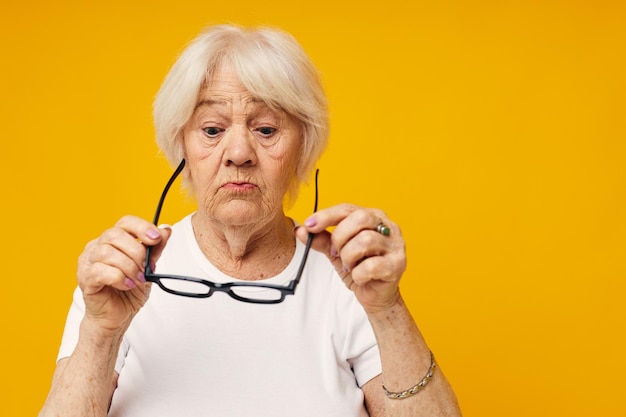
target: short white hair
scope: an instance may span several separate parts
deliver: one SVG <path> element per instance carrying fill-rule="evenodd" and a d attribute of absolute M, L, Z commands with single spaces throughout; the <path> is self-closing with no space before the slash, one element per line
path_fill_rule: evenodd
<path fill-rule="evenodd" d="M 327 100 L 318 71 L 297 41 L 289 33 L 273 28 L 244 28 L 232 25 L 219 25 L 207 28 L 187 46 L 169 72 L 155 98 L 153 112 L 157 143 L 171 164 L 175 166 L 184 158 L 182 135 L 183 128 L 192 116 L 201 88 L 209 82 L 213 73 L 224 64 L 231 64 L 243 84 L 250 93 L 271 107 L 283 110 L 301 123 L 302 138 L 301 155 L 290 194 L 295 197 L 300 184 L 306 180 L 327 145 L 329 132 Z"/>

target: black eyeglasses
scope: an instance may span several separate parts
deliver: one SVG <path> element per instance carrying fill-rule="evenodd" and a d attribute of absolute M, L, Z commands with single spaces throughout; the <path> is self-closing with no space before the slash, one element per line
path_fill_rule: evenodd
<path fill-rule="evenodd" d="M 234 299 L 244 302 L 262 304 L 276 304 L 282 302 L 287 295 L 293 295 L 302 275 L 314 235 L 309 233 L 303 256 L 295 278 L 286 286 L 282 286 L 260 282 L 244 282 L 216 283 L 203 279 L 185 276 L 166 274 L 155 274 L 150 266 L 150 256 L 152 248 L 147 246 L 145 269 L 145 277 L 147 281 L 157 283 L 160 288 L 169 293 L 185 297 L 202 298 L 210 297 L 216 291 L 224 292 Z M 184 168 L 185 160 L 183 159 L 165 186 L 157 207 L 153 223 L 157 225 L 165 198 L 172 184 Z M 317 211 L 318 197 L 318 177 L 319 169 L 315 175 L 315 197 L 314 212 Z"/>

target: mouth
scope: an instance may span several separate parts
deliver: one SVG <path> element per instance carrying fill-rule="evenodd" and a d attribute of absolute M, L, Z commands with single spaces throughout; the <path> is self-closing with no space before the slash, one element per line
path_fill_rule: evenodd
<path fill-rule="evenodd" d="M 228 182 L 222 185 L 222 189 L 233 192 L 243 193 L 252 191 L 258 188 L 255 184 L 247 182 L 241 182 L 235 181 L 237 182 Z"/>

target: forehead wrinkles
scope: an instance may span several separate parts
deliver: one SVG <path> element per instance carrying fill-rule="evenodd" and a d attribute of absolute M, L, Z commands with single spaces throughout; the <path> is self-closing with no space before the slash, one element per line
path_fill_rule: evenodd
<path fill-rule="evenodd" d="M 265 110 L 276 110 L 278 109 L 273 109 L 263 100 L 253 96 L 247 91 L 242 93 L 234 94 L 226 94 L 214 91 L 214 92 L 204 90 L 194 108 L 194 110 L 204 106 L 208 107 L 223 108 L 223 109 L 236 108 L 246 112 L 255 112 Z"/>
<path fill-rule="evenodd" d="M 216 111 L 224 115 L 228 114 L 237 115 L 243 117 L 254 117 L 266 115 L 274 117 L 282 121 L 287 115 L 281 108 L 276 109 L 270 106 L 263 100 L 250 95 L 242 96 L 225 96 L 218 94 L 212 95 L 208 94 L 200 98 L 194 109 L 194 114 L 203 110 L 203 109 Z"/>
<path fill-rule="evenodd" d="M 239 105 L 244 108 L 250 108 L 248 107 L 256 108 L 260 107 L 269 108 L 263 100 L 251 96 L 245 97 L 230 97 L 217 94 L 215 95 L 208 95 L 200 98 L 196 104 L 195 109 L 202 106 L 217 107 L 231 107 L 234 105 Z"/>
<path fill-rule="evenodd" d="M 195 108 L 205 105 L 226 108 L 236 108 L 238 112 L 255 113 L 265 110 L 269 110 L 275 113 L 283 113 L 282 109 L 274 103 L 270 102 L 251 91 L 241 80 L 237 73 L 230 64 L 223 62 L 203 84 L 199 93 L 199 98 Z"/>

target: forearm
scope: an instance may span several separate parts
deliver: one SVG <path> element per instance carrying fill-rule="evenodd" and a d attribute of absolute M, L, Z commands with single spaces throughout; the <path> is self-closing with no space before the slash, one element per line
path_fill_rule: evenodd
<path fill-rule="evenodd" d="M 87 417 L 106 416 L 114 388 L 113 384 L 116 376 L 114 366 L 125 329 L 121 329 L 117 332 L 104 332 L 85 319 L 81 324 L 79 340 L 74 352 L 55 373 L 51 389 L 45 404 L 38 417 L 59 416 L 67 417 L 76 416 Z"/>
<path fill-rule="evenodd" d="M 431 362 L 430 351 L 416 324 L 400 296 L 397 303 L 388 309 L 369 314 L 369 319 L 373 327 L 379 346 L 383 371 L 382 375 L 385 387 L 392 392 L 402 392 L 414 386 L 421 381 L 428 373 Z M 411 416 L 424 416 L 433 417 L 448 416 L 460 417 L 461 413 L 454 393 L 447 380 L 439 367 L 435 366 L 432 377 L 421 391 L 402 399 L 390 399 L 385 396 L 385 405 L 388 417 Z"/>

